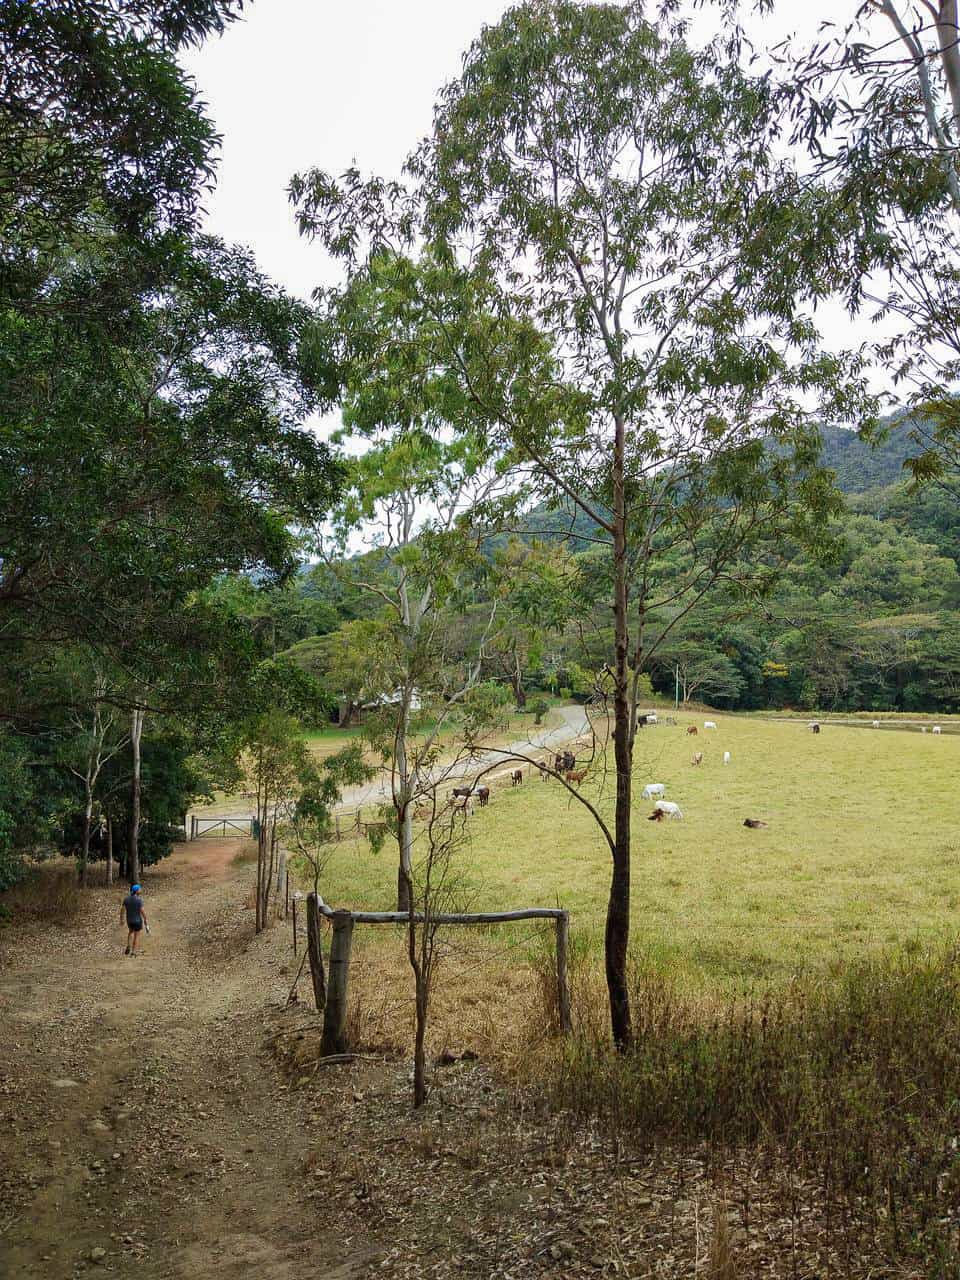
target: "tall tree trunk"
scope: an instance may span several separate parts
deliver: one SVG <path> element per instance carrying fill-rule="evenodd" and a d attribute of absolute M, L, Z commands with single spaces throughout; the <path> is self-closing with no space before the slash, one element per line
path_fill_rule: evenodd
<path fill-rule="evenodd" d="M 511 682 L 515 698 L 515 704 L 518 708 L 522 708 L 526 706 L 527 699 L 526 692 L 523 686 L 521 666 L 519 659 L 519 655 L 515 652 L 513 656 L 514 660 L 513 670 L 511 676 Z"/>
<path fill-rule="evenodd" d="M 612 467 L 615 652 L 614 690 L 614 748 L 616 777 L 615 831 L 612 874 L 605 931 L 605 964 L 613 1039 L 618 1050 L 623 1051 L 631 1046 L 633 1035 L 626 970 L 629 935 L 630 885 L 632 749 L 628 654 L 628 578 L 624 471 L 625 424 L 619 417 L 615 420 L 614 454 Z"/>
<path fill-rule="evenodd" d="M 144 709 L 137 707 L 132 712 L 130 740 L 132 756 L 131 802 L 127 864 L 127 876 L 131 884 L 139 881 L 141 872 L 139 852 L 139 833 L 141 822 L 141 741 L 144 717 Z"/>
<path fill-rule="evenodd" d="M 958 31 L 958 7 L 957 0 L 940 0 L 937 25 L 939 45 L 942 64 L 951 100 L 951 140 L 956 146 L 960 141 L 960 31 Z M 952 158 L 948 155 L 945 162 L 949 164 Z"/>
<path fill-rule="evenodd" d="M 93 800 L 92 788 L 88 777 L 86 781 L 86 790 L 83 822 L 81 855 L 78 876 L 81 887 L 87 886 L 92 818 Z"/>
<path fill-rule="evenodd" d="M 410 703 L 413 693 L 405 689 L 395 756 L 397 773 L 399 781 L 399 792 L 394 796 L 398 821 L 397 834 L 399 853 L 397 911 L 407 912 L 411 909 L 413 830 L 413 816 L 412 791 L 407 744 L 409 729 Z"/>
<path fill-rule="evenodd" d="M 113 882 L 113 832 L 112 819 L 107 815 L 106 820 L 107 873 L 106 874 L 107 885 L 111 886 Z"/>

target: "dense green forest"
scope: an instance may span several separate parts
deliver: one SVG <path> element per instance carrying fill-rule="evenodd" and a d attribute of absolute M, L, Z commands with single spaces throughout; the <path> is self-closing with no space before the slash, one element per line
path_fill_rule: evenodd
<path fill-rule="evenodd" d="M 843 510 L 830 524 L 831 544 L 822 559 L 813 560 L 798 550 L 779 565 L 776 587 L 761 596 L 717 590 L 691 620 L 678 625 L 650 665 L 651 688 L 666 697 L 684 696 L 733 710 L 792 707 L 813 710 L 956 711 L 960 704 L 960 486 L 950 479 L 918 490 L 904 475 L 903 462 L 911 453 L 910 427 L 893 422 L 887 435 L 872 445 L 845 429 L 823 428 L 823 454 L 844 497 Z M 353 621 L 376 614 L 379 602 L 349 588 L 349 576 L 364 574 L 365 557 L 345 561 L 339 576 L 326 567 L 305 565 L 296 580 L 274 594 L 243 588 L 245 615 L 276 647 L 324 682 L 337 698 L 340 712 L 363 699 L 362 673 L 345 660 Z M 499 632 L 487 647 L 485 675 L 509 684 L 517 701 L 525 701 L 530 690 L 568 691 L 584 699 L 595 686 L 591 676 L 611 660 L 612 630 L 603 610 L 584 610 L 571 585 L 568 625 L 550 626 L 532 609 Z M 467 657 L 485 623 L 498 559 L 510 545 L 553 548 L 564 557 L 571 584 L 594 565 L 584 540 L 594 531 L 589 521 L 568 505 L 552 510 L 538 507 L 523 517 L 513 533 L 494 532 L 486 539 L 484 561 L 463 597 L 453 656 Z M 512 565 L 518 581 L 524 578 L 525 553 L 519 552 Z M 669 556 L 658 566 L 669 582 Z M 668 619 L 650 618 L 652 629 Z"/>

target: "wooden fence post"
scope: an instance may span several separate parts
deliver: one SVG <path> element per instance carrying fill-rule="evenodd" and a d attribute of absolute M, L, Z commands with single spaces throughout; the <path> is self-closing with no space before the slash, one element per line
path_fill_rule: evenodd
<path fill-rule="evenodd" d="M 294 895 L 292 906 L 293 945 L 294 956 L 296 957 L 298 945 L 297 932 L 297 897 Z"/>
<path fill-rule="evenodd" d="M 324 1011 L 327 1005 L 328 995 L 324 970 L 321 941 L 320 917 L 316 892 L 311 892 L 307 897 L 306 903 L 307 927 L 307 954 L 309 962 L 316 1007 L 318 1011 Z M 324 1026 L 324 1036 L 326 1036 L 326 1020 Z"/>
<path fill-rule="evenodd" d="M 559 1030 L 563 1033 L 569 1033 L 572 1029 L 572 1023 L 567 968 L 569 917 L 565 913 L 556 919 L 556 957 Z"/>
<path fill-rule="evenodd" d="M 340 816 L 338 813 L 335 817 L 335 827 L 336 839 L 338 843 L 341 838 L 340 825 Z"/>
<path fill-rule="evenodd" d="M 354 922 L 350 912 L 336 910 L 333 914 L 333 936 L 330 955 L 329 972 L 329 985 L 326 995 L 321 1053 L 325 1056 L 349 1052 L 349 1048 L 346 1033 L 348 984 Z M 316 897 L 313 894 L 313 912 L 317 911 Z M 310 897 L 308 897 L 308 929 L 310 917 Z"/>

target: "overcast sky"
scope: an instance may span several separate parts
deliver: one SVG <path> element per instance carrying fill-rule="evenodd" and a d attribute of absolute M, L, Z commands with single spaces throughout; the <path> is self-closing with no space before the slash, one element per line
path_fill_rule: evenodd
<path fill-rule="evenodd" d="M 207 230 L 252 247 L 263 270 L 292 291 L 306 298 L 318 283 L 334 283 L 338 268 L 326 262 L 320 248 L 299 238 L 285 191 L 292 173 L 315 165 L 338 173 L 355 160 L 362 170 L 394 177 L 416 142 L 429 131 L 437 89 L 459 73 L 462 55 L 484 24 L 495 23 L 510 4 L 500 0 L 252 0 L 246 18 L 184 60 L 223 138 L 217 188 L 208 201 Z M 813 33 L 822 18 L 844 21 L 856 8 L 854 0 L 839 4 L 816 0 L 798 7 L 793 0 L 781 0 L 775 16 L 752 23 L 756 40 L 771 44 L 801 24 L 804 34 Z"/>
<path fill-rule="evenodd" d="M 299 238 L 285 191 L 292 173 L 315 165 L 338 173 L 355 160 L 363 170 L 395 175 L 408 152 L 429 129 L 436 90 L 459 72 L 462 53 L 484 23 L 495 22 L 509 5 L 498 0 L 254 0 L 247 18 L 185 60 L 223 138 L 217 189 L 208 202 L 207 229 L 227 239 L 251 245 L 262 268 L 292 291 L 306 297 L 321 278 L 333 279 L 320 249 Z"/>

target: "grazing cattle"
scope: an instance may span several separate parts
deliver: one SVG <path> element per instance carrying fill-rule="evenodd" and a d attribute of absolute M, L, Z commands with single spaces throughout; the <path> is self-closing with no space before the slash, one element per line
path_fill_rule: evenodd
<path fill-rule="evenodd" d="M 651 713 L 646 716 L 647 725 L 648 724 L 654 725 L 658 724 L 658 718 L 655 713 Z"/>
<path fill-rule="evenodd" d="M 645 715 L 640 715 L 637 720 L 637 724 L 639 728 L 643 728 L 647 725 L 648 721 L 648 717 Z"/>
<path fill-rule="evenodd" d="M 480 807 L 486 807 L 489 801 L 490 795 L 490 788 L 486 786 L 483 786 L 476 789 L 476 794 Z"/>
<path fill-rule="evenodd" d="M 574 754 L 566 750 L 563 754 L 563 769 L 567 771 L 575 769 L 576 765 L 576 758 Z"/>
<path fill-rule="evenodd" d="M 705 721 L 703 726 L 705 730 L 717 730 L 717 724 L 712 721 Z"/>
<path fill-rule="evenodd" d="M 541 780 L 545 782 L 550 780 L 550 771 L 549 764 L 545 762 L 539 762 L 537 765 Z"/>
<path fill-rule="evenodd" d="M 730 751 L 724 751 L 723 756 L 723 765 L 729 765 L 731 762 L 731 755 Z"/>
<path fill-rule="evenodd" d="M 818 734 L 821 732 L 821 728 L 820 724 L 814 724 L 812 727 L 812 731 L 814 734 Z"/>
<path fill-rule="evenodd" d="M 701 766 L 703 759 L 703 752 L 701 751 L 694 754 L 691 759 L 691 764 L 695 766 Z"/>
<path fill-rule="evenodd" d="M 554 772 L 561 773 L 565 767 L 565 753 L 557 753 L 554 758 Z"/>
<path fill-rule="evenodd" d="M 649 815 L 649 820 L 660 821 L 667 817 L 682 820 L 683 816 L 682 812 L 676 803 L 663 800 L 658 800 L 655 805 L 653 814 Z"/>
<path fill-rule="evenodd" d="M 586 770 L 577 771 L 567 770 L 565 774 L 565 779 L 568 784 L 579 785 L 585 778 L 588 775 Z"/>
<path fill-rule="evenodd" d="M 751 829 L 757 829 L 766 827 L 768 825 L 765 821 L 748 818 L 744 820 L 744 826 Z"/>
<path fill-rule="evenodd" d="M 880 720 L 872 720 L 872 727 L 876 729 L 880 728 Z"/>
<path fill-rule="evenodd" d="M 698 731 L 697 727 L 691 724 L 686 731 L 688 735 L 697 735 Z"/>
<path fill-rule="evenodd" d="M 642 799 L 652 799 L 656 796 L 662 797 L 665 792 L 665 784 L 659 783 L 648 784 L 643 788 Z"/>
<path fill-rule="evenodd" d="M 934 734 L 941 735 L 941 726 L 937 725 L 933 727 L 932 732 Z"/>
<path fill-rule="evenodd" d="M 820 729 L 820 726 L 818 722 L 811 722 L 806 726 L 811 732 L 815 733 L 819 733 Z"/>
<path fill-rule="evenodd" d="M 455 787 L 452 791 L 452 797 L 455 799 L 459 798 L 468 799 L 473 795 L 473 787 Z"/>
<path fill-rule="evenodd" d="M 523 782 L 523 774 L 522 769 L 514 769 L 511 774 L 511 782 L 513 786 L 521 785 Z"/>

